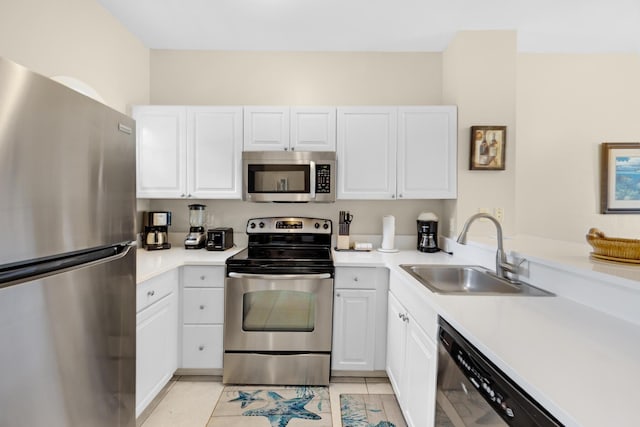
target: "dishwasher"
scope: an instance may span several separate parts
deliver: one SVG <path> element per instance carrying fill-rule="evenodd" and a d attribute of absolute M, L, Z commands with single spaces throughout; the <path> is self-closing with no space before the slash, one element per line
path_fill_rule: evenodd
<path fill-rule="evenodd" d="M 439 318 L 438 368 L 436 400 L 436 418 L 435 423 L 436 427 L 503 426 L 562 426 L 562 423 L 557 420 L 472 345 L 448 323 L 444 319 Z"/>

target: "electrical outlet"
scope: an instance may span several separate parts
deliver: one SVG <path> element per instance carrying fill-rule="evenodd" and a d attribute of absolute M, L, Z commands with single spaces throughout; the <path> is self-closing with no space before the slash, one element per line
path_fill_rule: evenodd
<path fill-rule="evenodd" d="M 495 209 L 494 207 L 494 215 L 496 219 L 500 222 L 502 222 L 504 218 L 504 209 L 500 207 L 496 207 Z"/>
<path fill-rule="evenodd" d="M 483 213 L 488 214 L 490 213 L 490 209 L 485 207 L 482 207 L 478 208 L 478 213 Z M 485 218 L 480 218 L 479 221 L 484 222 L 488 222 L 489 220 Z"/>

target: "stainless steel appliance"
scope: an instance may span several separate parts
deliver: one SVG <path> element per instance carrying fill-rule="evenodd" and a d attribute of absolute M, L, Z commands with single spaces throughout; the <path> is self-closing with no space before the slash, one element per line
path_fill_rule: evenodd
<path fill-rule="evenodd" d="M 226 263 L 223 379 L 223 383 L 298 385 L 329 385 L 332 332 L 334 266 L 331 251 L 332 222 L 326 219 L 287 217 L 250 219 L 247 224 L 248 248 L 229 258 Z"/>
<path fill-rule="evenodd" d="M 233 228 L 225 227 L 216 228 L 207 230 L 206 249 L 212 251 L 223 251 L 230 248 L 234 246 L 233 232 Z"/>
<path fill-rule="evenodd" d="M 205 209 L 206 205 L 198 204 L 189 204 L 189 217 L 190 229 L 188 234 L 185 239 L 184 243 L 186 249 L 200 249 L 204 248 L 206 244 L 205 221 Z"/>
<path fill-rule="evenodd" d="M 436 409 L 436 426 L 519 426 L 536 427 L 561 426 L 562 424 L 557 420 L 472 345 L 441 317 L 439 323 L 438 367 Z"/>
<path fill-rule="evenodd" d="M 0 57 L 0 246 L 0 426 L 91 426 L 96 427 L 135 426 L 136 321 L 135 235 L 135 145 L 133 120 L 95 101 Z"/>
<path fill-rule="evenodd" d="M 440 251 L 438 244 L 438 217 L 431 213 L 421 213 L 417 220 L 417 231 L 418 235 L 417 244 L 417 249 L 422 252 L 429 252 L 431 253 Z"/>
<path fill-rule="evenodd" d="M 243 194 L 244 200 L 256 202 L 334 202 L 336 190 L 336 152 L 267 151 L 260 152 L 243 152 Z"/>
<path fill-rule="evenodd" d="M 171 225 L 171 212 L 164 211 L 166 212 L 145 212 L 143 215 L 143 247 L 148 250 L 154 250 L 169 249 L 171 245 L 168 240 L 168 226 Z"/>

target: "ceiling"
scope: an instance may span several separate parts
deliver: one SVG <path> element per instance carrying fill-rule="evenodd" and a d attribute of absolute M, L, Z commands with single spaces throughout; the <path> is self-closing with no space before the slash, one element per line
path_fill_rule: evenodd
<path fill-rule="evenodd" d="M 308 0 L 97 0 L 148 47 L 154 49 L 255 50 L 284 51 L 417 51 L 436 52 L 443 51 L 455 33 L 462 30 L 517 30 L 519 52 L 640 52 L 640 1 L 636 0 Z"/>

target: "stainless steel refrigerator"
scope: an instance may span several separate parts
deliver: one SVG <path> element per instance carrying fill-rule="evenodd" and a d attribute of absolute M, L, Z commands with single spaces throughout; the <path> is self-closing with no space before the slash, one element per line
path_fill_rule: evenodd
<path fill-rule="evenodd" d="M 132 245 L 135 233 L 135 124 L 132 119 L 57 83 L 0 57 L 0 426 L 73 426 L 94 427 L 135 426 L 135 249 Z"/>

